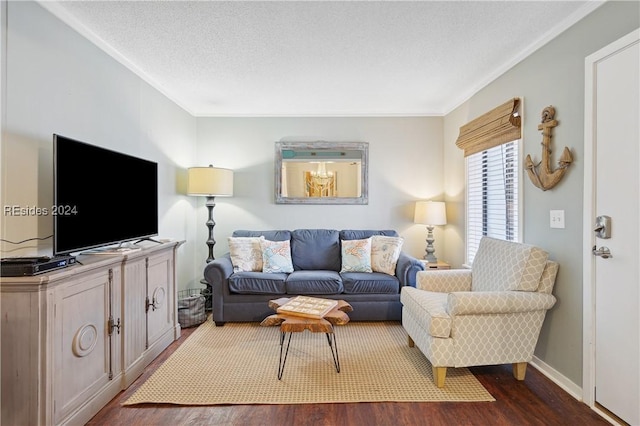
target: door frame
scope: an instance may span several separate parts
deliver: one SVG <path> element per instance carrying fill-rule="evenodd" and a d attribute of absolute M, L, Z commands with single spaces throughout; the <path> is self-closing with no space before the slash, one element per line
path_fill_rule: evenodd
<path fill-rule="evenodd" d="M 583 366 L 582 395 L 583 401 L 602 416 L 608 419 L 612 420 L 608 413 L 598 408 L 595 401 L 595 257 L 592 253 L 592 248 L 595 243 L 595 235 L 593 231 L 593 225 L 595 221 L 595 181 L 594 177 L 595 161 L 595 134 L 594 107 L 596 67 L 598 62 L 635 42 L 640 39 L 640 29 L 635 30 L 585 58 L 585 102 L 584 143 L 584 160 L 583 239 Z"/>

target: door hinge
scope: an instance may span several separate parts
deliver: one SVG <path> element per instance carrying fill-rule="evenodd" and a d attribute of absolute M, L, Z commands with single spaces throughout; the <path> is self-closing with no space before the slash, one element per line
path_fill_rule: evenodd
<path fill-rule="evenodd" d="M 117 333 L 120 334 L 121 322 L 119 317 L 117 321 L 118 322 L 115 322 L 113 316 L 110 315 L 108 321 L 108 333 L 110 337 L 113 333 L 113 329 L 117 329 Z"/>

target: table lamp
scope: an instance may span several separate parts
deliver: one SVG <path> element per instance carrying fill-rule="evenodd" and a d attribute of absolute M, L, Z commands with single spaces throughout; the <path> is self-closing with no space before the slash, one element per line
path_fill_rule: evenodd
<path fill-rule="evenodd" d="M 427 226 L 428 233 L 426 241 L 427 242 L 426 251 L 424 258 L 428 263 L 436 263 L 437 259 L 435 255 L 434 256 L 435 250 L 433 246 L 434 239 L 433 232 L 434 226 L 441 225 L 446 225 L 446 210 L 444 202 L 432 201 L 418 201 L 415 206 L 414 219 L 414 223 L 423 224 Z"/>

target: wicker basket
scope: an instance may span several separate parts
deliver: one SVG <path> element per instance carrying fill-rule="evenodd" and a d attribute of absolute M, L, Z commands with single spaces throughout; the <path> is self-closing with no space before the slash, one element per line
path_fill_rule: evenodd
<path fill-rule="evenodd" d="M 200 289 L 187 289 L 178 292 L 178 320 L 182 328 L 187 328 L 199 325 L 206 321 L 205 303 L 206 299 L 204 295 L 202 295 Z"/>

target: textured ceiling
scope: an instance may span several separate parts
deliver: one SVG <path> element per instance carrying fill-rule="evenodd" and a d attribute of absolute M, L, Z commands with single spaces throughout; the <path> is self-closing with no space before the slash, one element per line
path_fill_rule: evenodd
<path fill-rule="evenodd" d="M 294 116 L 437 115 L 446 114 L 492 80 L 600 5 L 601 1 L 296 1 L 47 1 L 39 3 L 120 61 L 195 116 Z"/>

